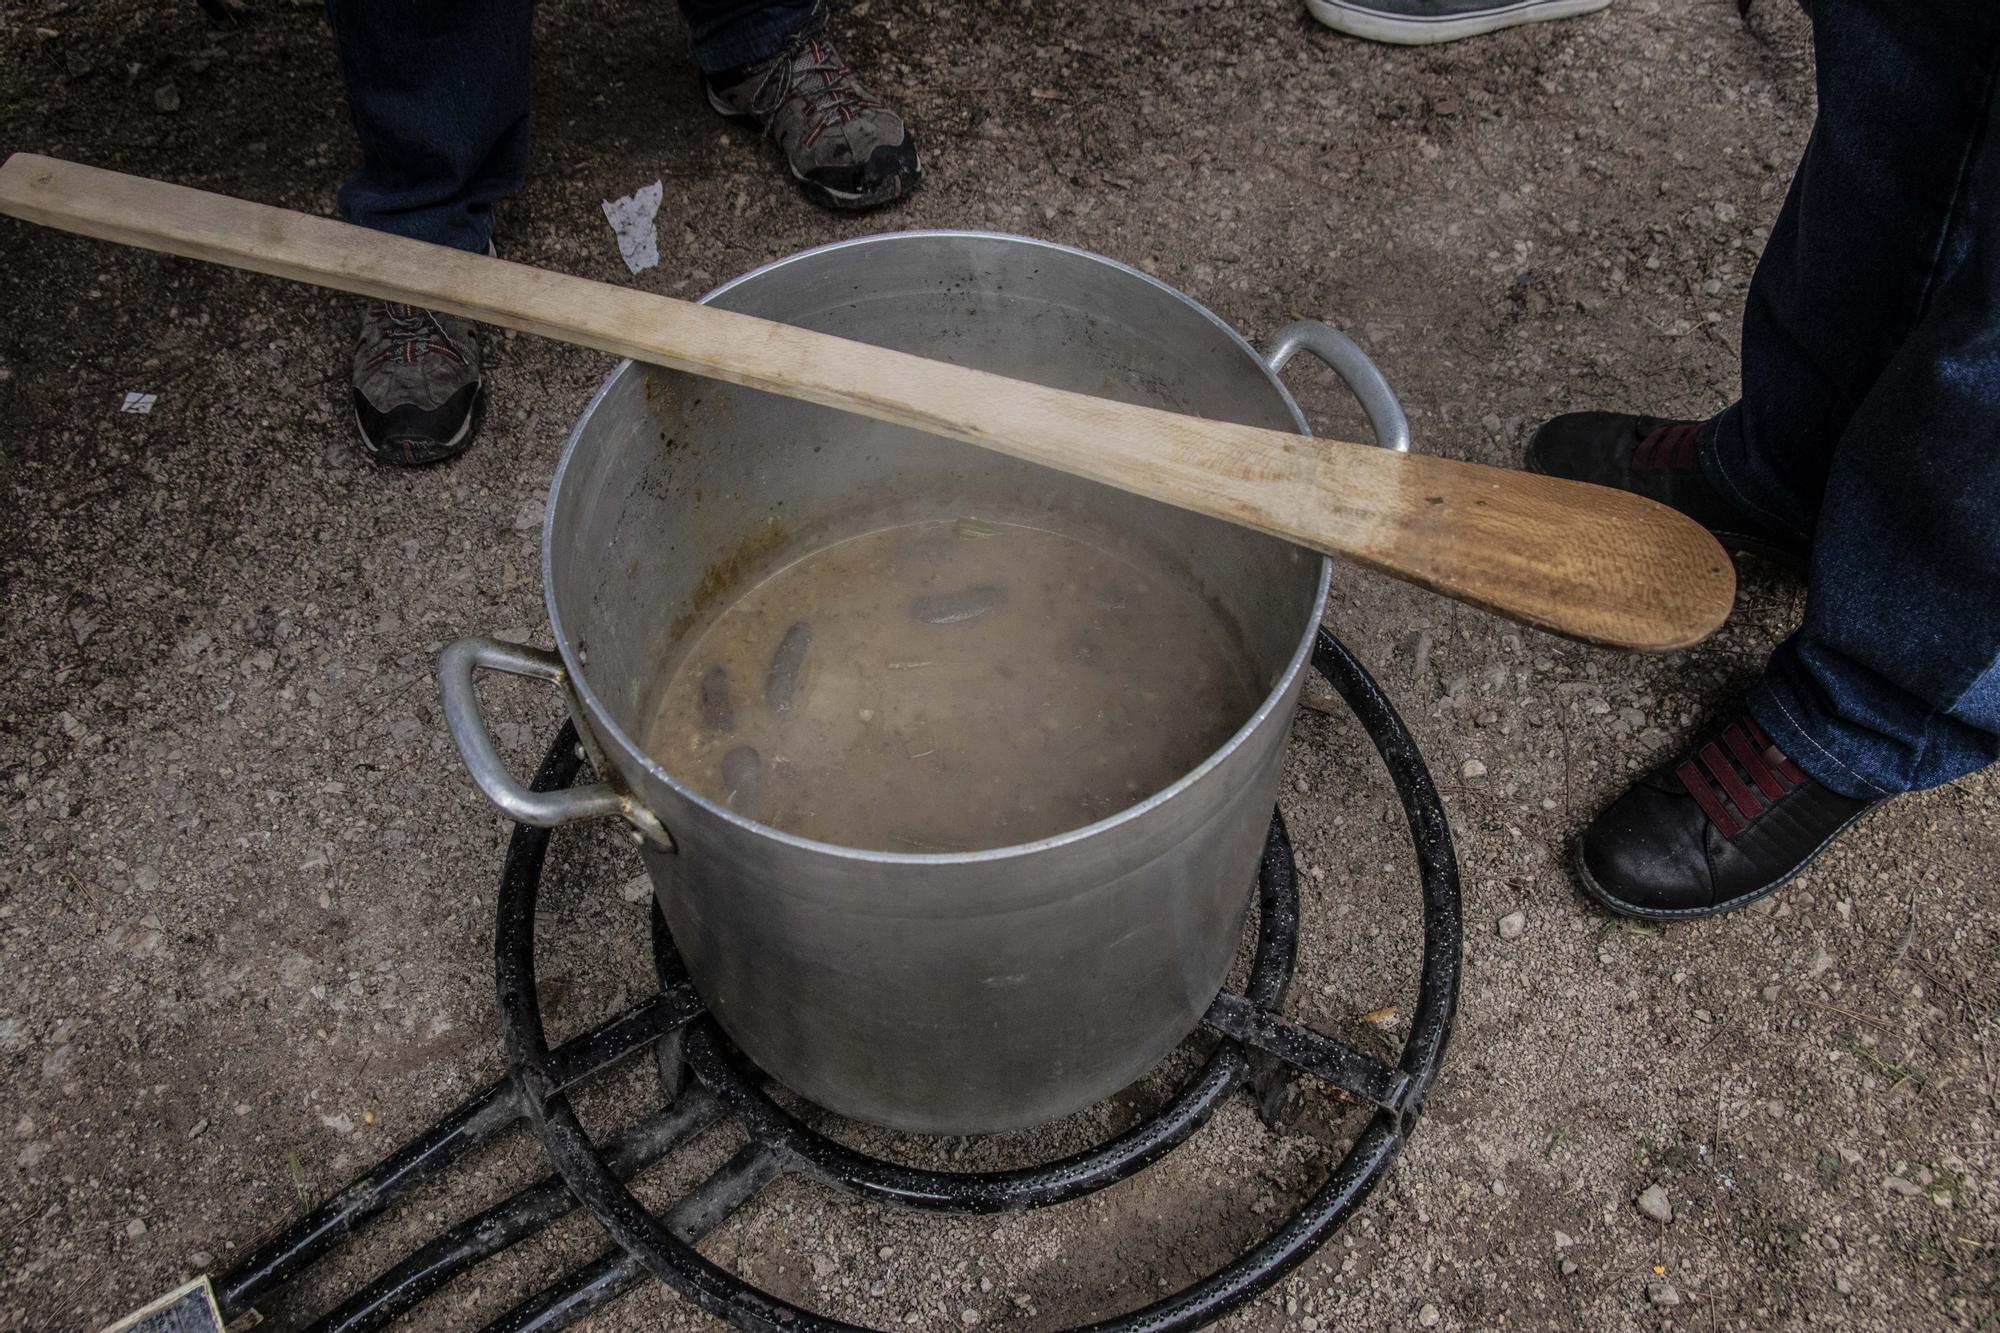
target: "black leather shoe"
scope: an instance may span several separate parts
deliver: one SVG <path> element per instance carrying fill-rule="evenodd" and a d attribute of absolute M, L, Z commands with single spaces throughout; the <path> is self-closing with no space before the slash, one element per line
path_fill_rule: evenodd
<path fill-rule="evenodd" d="M 1582 412 L 1562 415 L 1542 426 L 1528 446 L 1527 467 L 1532 471 L 1636 493 L 1674 508 L 1703 524 L 1729 551 L 1752 553 L 1803 575 L 1807 556 L 1805 544 L 1741 512 L 1710 485 L 1698 459 L 1696 441 L 1704 423 L 1604 412 Z"/>
<path fill-rule="evenodd" d="M 1803 772 L 1773 744 L 1747 713 L 1739 713 L 1706 732 L 1684 753 L 1638 781 L 1592 822 L 1579 841 L 1577 864 L 1582 884 L 1591 897 L 1617 913 L 1652 919 L 1675 920 L 1714 915 L 1742 907 L 1778 889 L 1805 868 L 1842 830 L 1883 801 L 1848 798 L 1828 789 Z"/>

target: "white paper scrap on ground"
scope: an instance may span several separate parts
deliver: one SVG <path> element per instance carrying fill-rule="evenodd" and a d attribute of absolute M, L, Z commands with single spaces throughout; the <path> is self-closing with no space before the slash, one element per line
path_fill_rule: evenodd
<path fill-rule="evenodd" d="M 603 203 L 604 213 L 616 235 L 622 257 L 632 273 L 636 274 L 659 263 L 655 218 L 662 199 L 662 182 L 656 181 L 631 195 Z"/>
<path fill-rule="evenodd" d="M 119 410 L 125 413 L 150 414 L 157 400 L 157 394 L 133 391 L 126 391 Z"/>

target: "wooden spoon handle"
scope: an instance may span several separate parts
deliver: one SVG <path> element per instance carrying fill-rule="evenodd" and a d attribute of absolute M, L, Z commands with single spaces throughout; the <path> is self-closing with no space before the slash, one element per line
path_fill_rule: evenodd
<path fill-rule="evenodd" d="M 76 233 L 464 316 L 947 436 L 1245 525 L 1362 564 L 1481 607 L 1581 639 L 1651 652 L 1691 646 L 1720 625 L 1734 601 L 1733 567 L 1715 540 L 1693 521 L 1651 501 L 1609 489 L 1479 465 L 1191 417 L 1049 388 L 744 315 L 367 230 L 349 224 L 35 155 L 17 153 L 0 166 L 0 212 Z"/>

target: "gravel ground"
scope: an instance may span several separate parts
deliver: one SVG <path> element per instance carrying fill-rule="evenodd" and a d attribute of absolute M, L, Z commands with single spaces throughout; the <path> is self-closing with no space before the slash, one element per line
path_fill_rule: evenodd
<path fill-rule="evenodd" d="M 490 338 L 495 400 L 484 439 L 462 462 L 416 475 L 375 470 L 354 449 L 343 380 L 356 308 L 345 298 L 0 223 L 0 389 L 7 537 L 0 553 L 0 934 L 0 1328 L 89 1330 L 196 1269 L 216 1269 L 497 1073 L 487 941 L 504 824 L 470 789 L 442 731 L 429 670 L 442 640 L 495 629 L 544 640 L 534 522 L 560 443 L 609 361 L 531 338 Z M 519 260 L 682 295 L 806 245 L 877 230 L 943 225 L 1011 230 L 1078 244 L 1156 272 L 1257 339 L 1303 315 L 1351 329 L 1399 386 L 1422 450 L 1510 463 L 1539 419 L 1567 407 L 1620 406 L 1699 416 L 1729 400 L 1742 292 L 1811 118 L 1810 55 L 1789 6 L 1621 0 L 1601 16 L 1428 51 L 1376 49 L 1320 32 L 1289 2 L 1068 6 L 869 0 L 841 8 L 851 51 L 920 127 L 930 182 L 906 205 L 861 219 L 822 215 L 777 181 L 764 148 L 700 107 L 671 6 L 600 0 L 544 7 L 532 183 L 502 214 L 502 244 Z M 1750 565 L 1730 628 L 1693 652 L 1649 660 L 1576 646 L 1347 570 L 1329 619 L 1393 694 L 1444 787 L 1466 876 L 1469 976 L 1451 1065 L 1396 1172 L 1345 1235 L 1228 1323 L 1235 1329 L 1987 1329 L 2000 1309 L 1994 866 L 2000 863 L 2000 783 L 1984 775 L 1885 809 L 1774 902 L 1718 922 L 1658 930 L 1617 922 L 1585 904 L 1565 870 L 1569 841 L 1601 801 L 1747 679 L 1800 611 L 1796 584 Z M 1057 1328 L 1127 1308 L 1216 1264 L 1316 1183 L 1358 1119 L 1312 1087 L 1278 1133 L 1237 1103 L 1171 1161 L 1097 1198 L 1041 1215 L 943 1222 L 774 1187 L 708 1241 L 707 1253 L 814 1307 L 883 1326 Z M 0 3 L 0 148 L 47 151 L 308 210 L 326 211 L 353 154 L 323 21 L 312 6 L 259 2 L 240 30 L 209 33 L 192 4 Z M 1387 786 L 1352 722 L 1307 712 L 1296 726 L 1284 803 L 1307 875 L 1307 934 L 1294 1013 L 1333 1030 L 1395 1038 L 1417 963 L 1412 858 Z M 557 1024 L 571 1030 L 644 994 L 643 907 L 620 894 L 637 861 L 604 833 L 560 841 L 544 904 L 544 974 Z M 516 1142 L 401 1211 L 274 1312 L 299 1324 L 418 1235 L 542 1170 Z M 448 1288 L 413 1326 L 471 1329 L 604 1244 L 576 1221 Z M 1144 1089 L 1074 1121 L 1000 1143 L 900 1144 L 912 1155 L 967 1163 L 1032 1159 L 1129 1119 Z M 661 267 L 629 278 L 597 203 L 662 178 Z M 652 1287 L 591 1318 L 600 1330 L 715 1327 Z M 524 686 L 501 703 L 503 741 L 525 763 L 558 722 L 552 701 Z M 1328 374 L 1302 365 L 1289 376 L 1318 429 L 1360 429 Z M 686 1186 L 732 1150 L 723 1133 L 646 1179 L 649 1198 Z M 639 1095 L 613 1085 L 585 1107 L 606 1124 Z M 150 416 L 116 412 L 129 390 L 160 395 Z"/>

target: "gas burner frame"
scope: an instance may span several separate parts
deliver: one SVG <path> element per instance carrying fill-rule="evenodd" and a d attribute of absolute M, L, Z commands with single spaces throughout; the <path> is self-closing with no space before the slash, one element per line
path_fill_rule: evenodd
<path fill-rule="evenodd" d="M 359 1333 L 384 1327 L 467 1269 L 583 1206 L 612 1238 L 616 1247 L 506 1311 L 486 1333 L 548 1333 L 569 1327 L 652 1276 L 735 1328 L 765 1333 L 873 1333 L 792 1305 L 703 1258 L 694 1244 L 779 1175 L 794 1174 L 854 1196 L 935 1212 L 986 1214 L 1026 1210 L 1073 1200 L 1139 1173 L 1191 1137 L 1239 1089 L 1255 1097 L 1267 1122 L 1275 1121 L 1293 1072 L 1311 1075 L 1376 1108 L 1372 1119 L 1324 1183 L 1283 1222 L 1228 1264 L 1146 1307 L 1088 1325 L 1075 1333 L 1176 1333 L 1209 1324 L 1266 1290 L 1325 1243 L 1368 1197 L 1412 1132 L 1446 1051 L 1460 983 L 1462 928 L 1457 865 L 1443 808 L 1417 747 L 1382 691 L 1339 640 L 1322 627 L 1312 660 L 1368 732 L 1391 775 L 1412 830 L 1423 897 L 1424 957 L 1410 1033 L 1396 1066 L 1282 1016 L 1298 944 L 1299 904 L 1294 861 L 1282 817 L 1275 812 L 1260 867 L 1257 947 L 1244 994 L 1221 992 L 1203 1019 L 1225 1039 L 1152 1117 L 1096 1146 L 1043 1166 L 974 1174 L 914 1168 L 866 1155 L 812 1130 L 776 1102 L 704 1010 L 655 905 L 651 920 L 659 994 L 551 1050 L 536 997 L 533 939 L 536 896 L 551 831 L 517 824 L 502 877 L 495 948 L 499 1007 L 509 1072 L 211 1284 L 217 1309 L 227 1323 L 246 1317 L 362 1225 L 519 1121 L 526 1119 L 557 1171 L 432 1239 L 310 1326 L 312 1333 Z M 600 1146 L 582 1128 L 566 1092 L 600 1070 L 651 1047 L 667 1103 Z M 750 1141 L 662 1215 L 645 1209 L 624 1182 L 724 1119 L 735 1119 Z M 563 725 L 533 782 L 537 792 L 568 786 L 583 764 L 573 724 Z"/>

